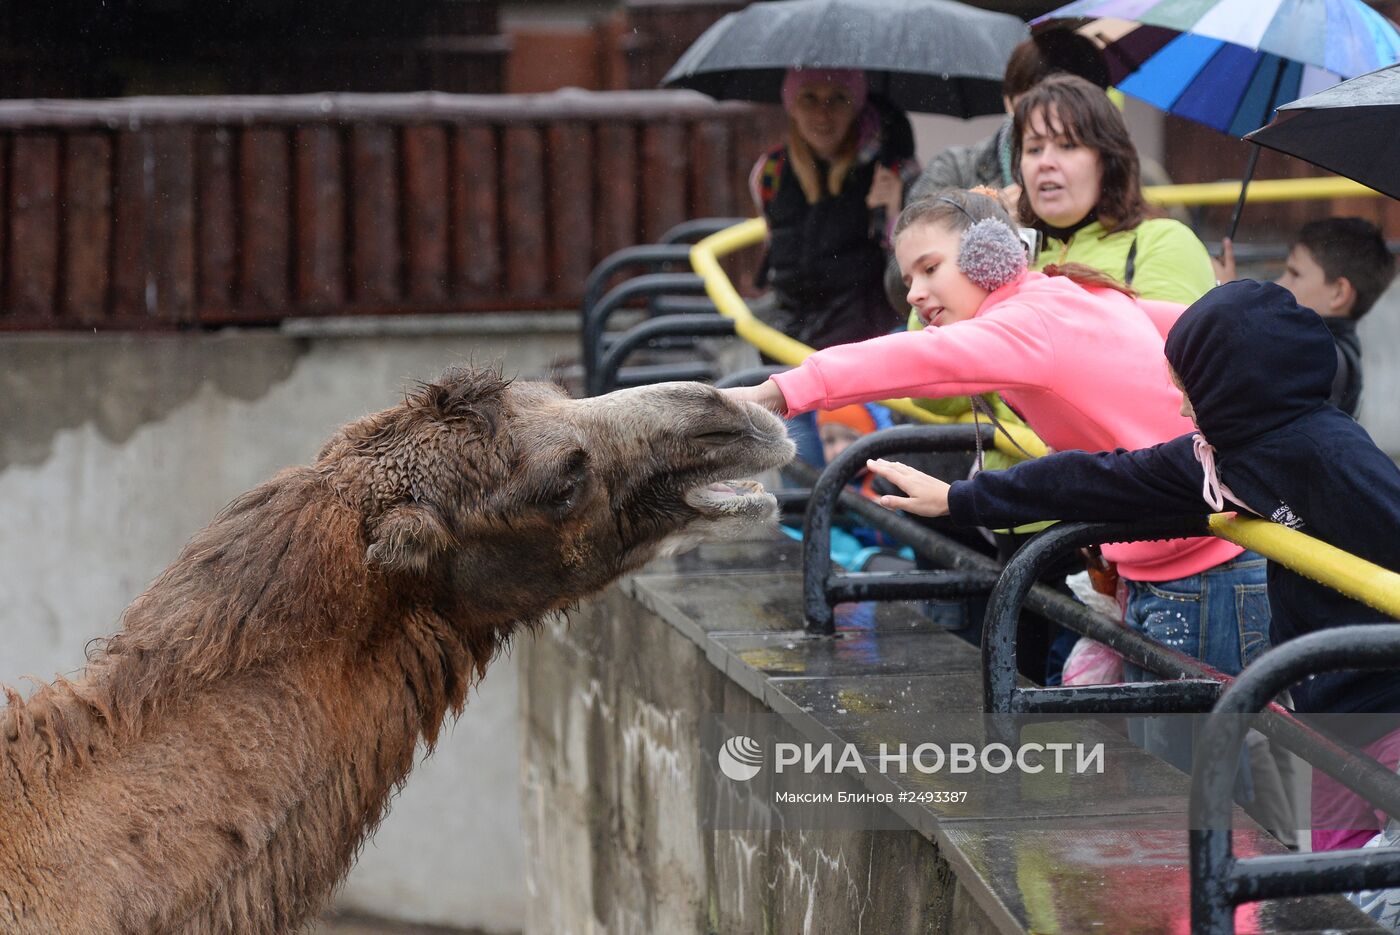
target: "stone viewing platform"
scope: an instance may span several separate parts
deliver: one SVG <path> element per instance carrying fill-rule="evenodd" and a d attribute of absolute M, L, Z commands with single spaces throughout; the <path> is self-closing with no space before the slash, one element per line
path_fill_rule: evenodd
<path fill-rule="evenodd" d="M 802 630 L 800 546 L 775 534 L 771 539 L 708 544 L 687 555 L 655 562 L 580 608 L 568 624 L 550 623 L 520 642 L 525 759 L 524 803 L 530 911 L 526 932 L 695 933 L 1114 933 L 1189 932 L 1186 816 L 1189 779 L 1105 727 L 1095 738 L 1105 743 L 1107 766 L 1036 783 L 1034 796 L 1015 794 L 1015 781 L 977 786 L 977 774 L 859 771 L 814 776 L 795 769 L 770 778 L 776 804 L 723 775 L 708 737 L 716 722 L 779 721 L 785 734 L 812 745 L 855 745 L 866 759 L 903 742 L 942 741 L 930 723 L 980 715 L 982 694 L 978 651 L 902 603 L 842 605 L 836 639 L 813 639 Z M 1247 904 L 1237 914 L 1239 932 L 1360 932 L 1377 930 L 1338 895 Z M 1237 808 L 1235 850 L 1242 856 L 1286 852 Z M 863 797 L 858 820 L 841 811 L 841 795 Z M 776 806 L 784 800 L 802 803 L 791 813 Z"/>

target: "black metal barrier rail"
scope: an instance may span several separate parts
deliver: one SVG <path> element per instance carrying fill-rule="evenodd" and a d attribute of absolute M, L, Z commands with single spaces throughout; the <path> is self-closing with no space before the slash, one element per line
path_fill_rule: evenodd
<path fill-rule="evenodd" d="M 994 561 L 844 488 L 866 457 L 877 456 L 877 448 L 855 449 L 883 435 L 970 431 L 972 426 L 910 426 L 886 431 L 858 440 L 819 477 L 816 468 L 795 463 L 787 470 L 828 490 L 821 500 L 813 489 L 804 535 L 804 605 L 810 613 L 819 601 L 824 606 L 818 621 L 829 618 L 828 601 L 851 600 L 841 578 L 862 583 L 860 600 L 903 599 L 932 596 L 904 573 L 833 576 L 828 544 L 823 552 L 809 547 L 813 531 L 827 538 L 835 504 L 867 524 L 901 540 L 932 561 L 957 569 L 999 576 L 984 621 L 983 663 L 987 713 L 1187 713 L 1209 711 L 1231 679 L 1196 659 L 1163 646 L 1035 580 L 1039 570 L 1066 551 L 1083 545 L 1200 534 L 1206 528 L 1204 517 L 1137 525 L 1064 523 L 1043 532 L 1018 553 L 1003 571 Z M 1129 661 L 1168 680 L 1107 686 L 1032 688 L 1018 686 L 1014 643 L 1016 616 L 1022 605 L 1075 632 L 1108 645 Z M 1400 796 L 1393 794 L 1393 774 L 1350 745 L 1320 733 L 1279 707 L 1259 727 L 1268 738 L 1313 764 L 1362 797 L 1400 816 Z M 900 448 L 892 444 L 883 451 L 893 453 Z"/>
<path fill-rule="evenodd" d="M 835 574 L 830 553 L 832 517 L 848 481 L 858 473 L 868 459 L 896 453 L 958 452 L 974 450 L 979 433 L 983 447 L 989 448 L 995 443 L 992 426 L 949 425 L 941 426 L 901 426 L 860 437 L 828 465 L 814 484 L 805 517 L 802 548 L 804 575 L 802 591 L 806 632 L 826 636 L 835 633 L 833 603 L 856 600 L 905 599 L 917 597 L 956 597 L 989 593 L 996 581 L 998 566 L 978 556 L 986 564 L 963 561 L 947 562 L 943 556 L 927 556 L 951 567 L 945 570 L 883 574 Z M 920 525 L 876 506 L 881 512 L 920 534 L 917 538 L 929 545 L 935 535 L 941 544 L 955 544 Z M 908 534 L 891 533 L 909 542 Z M 977 553 L 958 546 L 970 556 Z"/>
<path fill-rule="evenodd" d="M 684 243 L 691 244 L 711 235 L 747 221 L 748 217 L 710 217 L 685 220 L 680 222 L 663 233 L 658 242 L 663 245 Z"/>
<path fill-rule="evenodd" d="M 681 312 L 690 313 L 705 311 L 706 307 L 666 302 L 666 296 L 705 296 L 703 282 L 690 271 L 691 243 L 742 222 L 743 218 L 700 218 L 685 221 L 667 230 L 658 243 L 626 247 L 607 256 L 591 271 L 585 282 L 581 307 L 581 341 L 582 361 L 589 395 L 599 359 L 606 343 L 603 333 L 608 317 L 637 298 L 649 298 L 648 314 L 652 316 Z M 608 284 L 617 274 L 640 268 L 645 274 L 618 286 L 604 294 Z M 685 272 L 667 272 L 673 267 L 683 268 Z M 656 280 L 653 276 L 671 277 Z"/>
<path fill-rule="evenodd" d="M 1063 624 L 1120 652 L 1126 660 L 1173 681 L 1091 686 L 1041 688 L 1017 684 L 1016 622 L 1039 576 L 1062 556 L 1078 548 L 1109 542 L 1153 540 L 1209 535 L 1205 516 L 1151 523 L 1117 524 L 1064 523 L 1050 528 L 1027 544 L 1006 566 L 988 604 L 983 629 L 984 699 L 988 713 L 1048 713 L 1061 711 L 1083 713 L 1203 713 L 1209 711 L 1218 698 L 1225 676 L 1191 657 L 1158 644 L 1077 603 Z"/>
<path fill-rule="evenodd" d="M 1310 675 L 1333 671 L 1400 669 L 1400 624 L 1378 624 L 1335 628 L 1304 635 L 1270 650 L 1243 671 L 1222 696 L 1202 731 L 1192 777 L 1189 838 L 1192 930 L 1195 935 L 1234 935 L 1237 904 L 1264 899 L 1400 886 L 1400 847 L 1372 848 L 1239 859 L 1234 856 L 1231 825 L 1233 784 L 1250 714 L 1271 708 L 1260 720 L 1259 728 L 1272 736 L 1290 718 L 1271 702 L 1278 694 Z M 1346 751 L 1351 760 L 1346 769 L 1353 781 L 1345 784 L 1395 817 L 1400 818 L 1400 778 L 1363 754 Z"/>
<path fill-rule="evenodd" d="M 703 279 L 692 273 L 649 273 L 621 283 L 598 302 L 584 312 L 581 328 L 581 346 L 586 396 L 598 395 L 600 363 L 604 332 L 608 319 L 634 299 L 682 295 L 703 295 L 705 290 Z"/>
<path fill-rule="evenodd" d="M 619 375 L 622 362 L 635 350 L 650 345 L 659 338 L 679 336 L 700 337 L 732 337 L 735 332 L 735 321 L 715 314 L 669 315 L 644 321 L 617 338 L 608 348 L 597 368 L 589 393 L 598 396 L 620 386 Z M 702 362 L 684 362 L 633 369 L 634 375 L 629 385 L 677 380 L 692 380 L 713 378 L 713 368 Z"/>
<path fill-rule="evenodd" d="M 987 711 L 991 713 L 1188 713 L 1212 710 L 1232 679 L 1198 660 L 1169 649 L 1081 606 L 1077 614 L 1053 618 L 1074 631 L 1109 645 L 1130 661 L 1170 681 L 1070 688 L 1034 688 L 1017 685 L 1014 649 L 1016 613 L 1022 602 L 1038 610 L 1036 594 L 1043 586 L 1034 584 L 1037 573 L 1067 551 L 1090 544 L 1178 537 L 1206 527 L 1204 517 L 1145 524 L 1061 524 L 1040 534 L 1008 563 L 984 618 L 983 658 Z M 1400 802 L 1391 773 L 1360 751 L 1301 722 L 1277 705 L 1259 727 L 1266 736 L 1324 771 L 1354 792 L 1399 816 Z M 1256 668 L 1272 653 L 1287 649 L 1292 642 L 1271 650 L 1252 664 Z"/>

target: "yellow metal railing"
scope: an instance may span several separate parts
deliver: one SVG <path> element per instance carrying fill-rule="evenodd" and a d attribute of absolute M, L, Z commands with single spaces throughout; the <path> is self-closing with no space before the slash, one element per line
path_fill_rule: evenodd
<path fill-rule="evenodd" d="M 1374 197 L 1382 194 L 1348 178 L 1328 177 L 1252 181 L 1246 193 L 1246 202 L 1272 202 L 1302 200 L 1320 200 L 1347 197 Z M 1234 205 L 1238 199 L 1241 182 L 1235 181 L 1146 186 L 1142 190 L 1147 200 L 1156 204 L 1189 206 L 1204 205 Z"/>
<path fill-rule="evenodd" d="M 1297 531 L 1265 520 L 1236 517 L 1232 514 L 1213 514 L 1209 522 L 1211 531 L 1218 536 L 1259 553 L 1300 574 L 1360 601 L 1400 620 L 1400 575 Z"/>
<path fill-rule="evenodd" d="M 767 356 L 783 364 L 798 365 L 814 350 L 767 325 L 755 317 L 720 266 L 719 257 L 762 242 L 768 232 L 763 218 L 755 218 L 708 236 L 696 244 L 691 251 L 692 266 L 705 282 L 706 291 L 720 313 L 734 320 L 736 333 Z M 916 405 L 908 398 L 883 401 L 883 405 L 917 420 L 937 424 L 948 424 L 971 421 L 971 416 L 956 419 L 933 414 Z M 1032 433 L 1017 425 L 1008 425 L 1004 427 L 1028 453 L 1038 456 L 1047 453 L 1044 444 Z M 998 432 L 996 442 L 999 449 L 1014 457 L 1023 457 L 1014 444 Z"/>

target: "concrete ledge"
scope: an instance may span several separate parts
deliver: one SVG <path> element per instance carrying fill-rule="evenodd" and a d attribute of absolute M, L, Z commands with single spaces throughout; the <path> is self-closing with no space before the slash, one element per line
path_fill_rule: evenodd
<path fill-rule="evenodd" d="M 852 744 L 873 753 L 876 717 L 904 719 L 912 736 L 921 718 L 979 709 L 981 692 L 977 651 L 899 604 L 849 606 L 837 640 L 809 640 L 800 629 L 800 579 L 793 542 L 726 543 L 656 565 L 624 581 L 584 608 L 572 625 L 550 627 L 523 652 L 527 848 L 531 898 L 528 932 L 585 931 L 595 922 L 609 932 L 741 932 L 1154 933 L 1189 929 L 1185 832 L 1187 778 L 1109 732 L 1114 776 L 1072 776 L 1056 794 L 1034 803 L 987 791 L 979 808 L 901 804 L 888 806 L 888 830 L 713 830 L 700 817 L 716 792 L 715 765 L 701 746 L 700 724 L 707 716 L 776 713 L 806 738 Z M 1241 909 L 1241 932 L 1375 931 L 1340 896 L 1260 903 Z M 871 793 L 945 788 L 949 777 L 868 773 L 849 780 Z M 1280 853 L 1282 847 L 1239 812 L 1235 845 L 1241 854 Z"/>

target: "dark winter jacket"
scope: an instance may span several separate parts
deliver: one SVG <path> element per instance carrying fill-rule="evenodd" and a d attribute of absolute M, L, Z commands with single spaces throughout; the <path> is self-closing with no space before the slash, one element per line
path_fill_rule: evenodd
<path fill-rule="evenodd" d="M 1203 438 L 1211 444 L 1226 508 L 1253 513 L 1299 530 L 1388 569 L 1400 570 L 1400 470 L 1357 423 L 1328 402 L 1338 357 L 1324 319 L 1297 305 L 1290 293 L 1275 284 L 1241 280 L 1214 289 L 1184 312 L 1168 334 L 1165 355 L 1182 380 Z M 1209 512 L 1203 491 L 1204 471 L 1193 450 L 1193 436 L 1183 436 L 1148 449 L 1095 453 L 1067 451 L 951 486 L 951 517 L 963 523 L 995 527 L 1035 519 L 1118 521 Z M 1385 620 L 1382 613 L 1270 561 L 1268 581 L 1274 645 L 1315 630 Z M 1400 712 L 1400 673 L 1345 672 L 1316 676 L 1292 690 L 1299 712 Z"/>
<path fill-rule="evenodd" d="M 1328 399 L 1346 414 L 1355 418 L 1358 412 L 1363 385 L 1361 367 L 1361 353 L 1356 320 L 1344 317 L 1334 316 L 1322 318 L 1336 344 L 1337 370 Z"/>
<path fill-rule="evenodd" d="M 817 348 L 857 341 L 883 334 L 902 324 L 905 316 L 891 307 L 884 294 L 884 223 L 873 215 L 865 202 L 877 165 L 884 165 L 910 177 L 915 173 L 913 132 L 904 113 L 871 99 L 877 123 L 874 133 L 849 171 L 839 193 L 808 204 L 783 147 L 766 155 L 755 169 L 756 192 L 769 226 L 769 244 L 759 282 L 772 288 L 777 308 L 768 316 L 775 327 L 802 342 Z"/>

